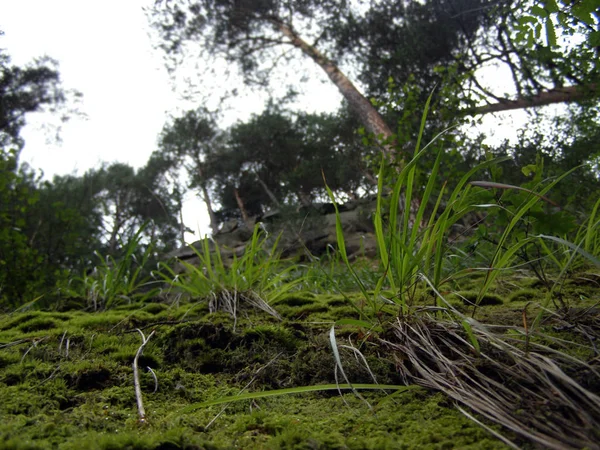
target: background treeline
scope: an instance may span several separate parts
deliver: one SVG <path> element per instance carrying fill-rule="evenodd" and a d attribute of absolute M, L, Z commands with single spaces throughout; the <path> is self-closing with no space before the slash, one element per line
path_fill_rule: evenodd
<path fill-rule="evenodd" d="M 493 149 L 482 144 L 484 136 L 473 136 L 468 127 L 455 127 L 435 143 L 446 151 L 440 176 L 449 186 L 478 161 L 498 155 L 510 155 L 512 161 L 483 175 L 490 180 L 524 186 L 541 176 L 551 177 L 583 163 L 577 174 L 553 192 L 552 198 L 573 216 L 593 205 L 599 190 L 600 132 L 597 95 L 600 66 L 599 13 L 594 0 L 537 2 L 476 0 L 348 2 L 342 1 L 212 1 L 186 2 L 171 2 L 148 13 L 174 71 L 191 46 L 201 47 L 210 57 L 223 57 L 241 72 L 247 85 L 267 89 L 283 80 L 272 67 L 276 63 L 290 70 L 313 59 L 341 89 L 346 101 L 335 114 L 311 114 L 293 109 L 294 85 L 285 99 L 272 99 L 261 113 L 225 129 L 219 126 L 219 115 L 203 105 L 169 120 L 159 137 L 158 145 L 145 166 L 137 169 L 121 163 L 105 164 L 80 175 L 55 176 L 51 181 L 42 179 L 42 174 L 18 161 L 23 142 L 20 136 L 27 113 L 45 109 L 61 111 L 70 104 L 55 64 L 46 58 L 24 67 L 13 66 L 6 51 L 0 49 L 0 305 L 14 307 L 65 285 L 73 275 L 92 271 L 100 258 L 118 258 L 141 226 L 146 223 L 140 238 L 140 253 L 150 249 L 153 259 L 182 243 L 185 227 L 181 219 L 182 198 L 191 189 L 205 201 L 214 233 L 225 220 L 247 221 L 272 209 L 293 208 L 326 198 L 322 174 L 341 201 L 374 192 L 382 150 L 390 167 L 400 167 L 413 150 L 425 99 L 433 92 L 433 104 L 424 135 L 427 141 L 446 128 L 472 122 L 477 113 L 562 102 L 568 104 L 552 121 L 532 115 L 516 145 L 503 144 Z M 499 63 L 510 70 L 513 95 L 509 100 L 482 79 L 479 70 Z M 562 218 L 562 232 L 568 232 L 571 218 Z M 366 94 L 360 100 L 352 81 Z M 278 52 L 278 46 L 295 51 Z"/>

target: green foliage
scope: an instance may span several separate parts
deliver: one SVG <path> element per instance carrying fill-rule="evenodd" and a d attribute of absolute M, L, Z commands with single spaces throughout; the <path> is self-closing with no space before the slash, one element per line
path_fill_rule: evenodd
<path fill-rule="evenodd" d="M 25 118 L 27 113 L 49 110 L 56 112 L 64 108 L 69 95 L 62 87 L 59 73 L 56 68 L 57 62 L 47 57 L 38 59 L 24 67 L 11 66 L 8 54 L 3 50 L 0 54 L 0 99 L 2 99 L 2 106 L 0 110 L 0 146 L 4 147 L 11 146 L 21 147 L 20 131 L 26 123 Z"/>
<path fill-rule="evenodd" d="M 215 299 L 226 298 L 233 302 L 231 312 L 235 316 L 238 298 L 244 299 L 251 304 L 261 305 L 266 301 L 265 307 L 269 312 L 273 312 L 268 305 L 292 290 L 302 279 L 291 279 L 290 273 L 296 268 L 292 265 L 286 265 L 284 261 L 280 261 L 277 249 L 278 238 L 274 243 L 269 243 L 258 224 L 254 230 L 251 241 L 246 246 L 241 257 L 234 253 L 230 264 L 226 264 L 217 243 L 212 249 L 209 239 L 204 239 L 201 251 L 193 248 L 199 260 L 199 264 L 192 264 L 184 261 L 180 262 L 185 269 L 183 273 L 176 273 L 174 269 L 166 264 L 161 264 L 161 276 L 177 292 L 184 293 L 194 299 L 204 299 L 212 296 Z"/>
<path fill-rule="evenodd" d="M 191 405 L 182 410 L 183 413 L 191 412 L 201 408 L 232 402 L 285 395 L 298 394 L 309 392 L 335 390 L 334 391 L 363 389 L 366 390 L 393 390 L 398 393 L 417 388 L 416 386 L 391 385 L 371 384 L 362 384 L 340 384 L 318 385 L 307 386 L 269 391 L 264 391 L 241 394 L 219 398 L 211 401 Z"/>
<path fill-rule="evenodd" d="M 598 220 L 598 210 L 600 206 L 600 198 L 595 204 L 589 217 L 579 228 L 573 237 L 565 233 L 563 237 L 549 236 L 541 234 L 536 237 L 550 265 L 554 265 L 554 269 L 559 271 L 554 282 L 550 285 L 543 304 L 545 309 L 552 301 L 556 306 L 564 308 L 572 306 L 569 302 L 565 302 L 564 297 L 561 292 L 564 283 L 569 272 L 581 271 L 592 265 L 600 268 L 600 220 Z M 536 318 L 534 326 L 538 325 L 544 314 L 543 309 Z M 567 238 L 573 239 L 572 243 Z"/>
<path fill-rule="evenodd" d="M 516 39 L 526 44 L 531 50 L 544 38 L 543 44 L 549 48 L 558 46 L 556 24 L 559 25 L 560 32 L 564 35 L 572 36 L 577 33 L 584 33 L 586 37 L 586 45 L 591 48 L 597 47 L 600 43 L 600 32 L 593 29 L 598 19 L 598 11 L 600 4 L 597 0 L 585 0 L 574 3 L 563 0 L 536 0 L 527 12 L 519 18 L 515 27 L 517 32 Z"/>
<path fill-rule="evenodd" d="M 149 259 L 156 259 L 156 252 L 174 247 L 179 230 L 177 209 L 182 199 L 167 190 L 159 167 L 151 167 L 152 160 L 136 173 L 127 165 L 115 165 L 97 170 L 90 170 L 82 176 L 56 176 L 52 182 L 40 182 L 25 166 L 18 170 L 17 152 L 2 151 L 0 181 L 2 237 L 0 248 L 0 263 L 3 268 L 0 278 L 0 304 L 13 307 L 43 296 L 45 305 L 50 305 L 56 300 L 54 289 L 69 284 L 70 272 L 82 273 L 94 265 L 93 256 L 95 252 L 101 260 L 100 266 L 108 273 L 102 275 L 103 280 L 109 278 L 115 261 L 122 252 L 131 256 L 140 240 L 153 242 L 139 257 L 147 264 Z M 123 292 L 111 293 L 114 282 L 109 282 L 107 287 L 93 277 L 83 282 L 104 302 L 116 295 L 128 295 Z M 121 242 L 129 242 L 124 249 Z"/>
<path fill-rule="evenodd" d="M 92 271 L 80 277 L 75 277 L 68 281 L 66 285 L 59 289 L 65 296 L 84 299 L 94 311 L 109 309 L 124 302 L 131 304 L 140 301 L 144 301 L 157 295 L 160 291 L 159 287 L 154 287 L 157 283 L 153 281 L 149 273 L 148 263 L 151 257 L 153 250 L 152 244 L 147 245 L 142 249 L 143 230 L 149 225 L 146 224 L 139 229 L 129 242 L 123 244 L 123 253 L 120 257 L 104 256 L 97 252 L 95 254 L 99 261 Z"/>
<path fill-rule="evenodd" d="M 61 268 L 48 265 L 46 248 L 40 248 L 36 240 L 44 219 L 39 213 L 39 209 L 45 206 L 45 200 L 38 189 L 39 179 L 26 165 L 19 166 L 19 154 L 23 143 L 19 134 L 25 123 L 26 113 L 47 110 L 61 110 L 66 102 L 67 94 L 62 88 L 55 62 L 48 58 L 42 58 L 24 67 L 11 66 L 8 54 L 1 50 L 0 55 L 0 253 L 0 308 L 11 307 L 38 299 L 44 292 L 44 288 L 52 284 Z"/>
<path fill-rule="evenodd" d="M 370 3 L 363 14 L 355 14 L 346 22 L 337 18 L 337 33 L 331 35 L 336 41 L 338 51 L 358 62 L 359 72 L 358 78 L 366 87 L 369 97 L 373 96 L 383 101 L 391 100 L 386 89 L 390 75 L 398 85 L 410 85 L 418 96 L 418 104 L 422 105 L 435 85 L 446 86 L 460 84 L 461 77 L 471 72 L 467 59 L 470 42 L 479 31 L 484 33 L 490 22 L 486 20 L 493 3 L 485 0 L 471 0 L 458 2 L 436 1 L 403 1 L 386 0 Z M 415 136 L 418 131 L 421 115 L 417 113 L 410 118 L 416 125 Z M 398 123 L 398 113 L 389 117 L 388 123 Z M 399 111 L 403 115 L 407 110 L 414 113 L 415 109 L 403 106 Z M 434 97 L 445 98 L 439 91 Z"/>
<path fill-rule="evenodd" d="M 339 252 L 348 269 L 354 276 L 358 286 L 375 313 L 382 307 L 380 294 L 386 281 L 392 293 L 389 301 L 397 304 L 402 315 L 408 314 L 420 275 L 433 280 L 433 288 L 438 289 L 443 280 L 445 257 L 448 247 L 447 241 L 450 228 L 464 216 L 475 209 L 470 193 L 471 186 L 466 183 L 476 172 L 497 163 L 499 161 L 487 161 L 473 168 L 462 177 L 451 192 L 444 208 L 441 208 L 445 185 L 437 186 L 438 172 L 443 154 L 442 150 L 438 146 L 436 159 L 431 169 L 427 174 L 427 183 L 422 187 L 417 183 L 425 178 L 419 167 L 420 160 L 429 148 L 435 143 L 435 139 L 422 148 L 420 146 L 429 107 L 430 96 L 424 111 L 413 159 L 405 164 L 399 174 L 396 175 L 389 204 L 389 219 L 386 227 L 383 222 L 384 210 L 384 188 L 385 170 L 391 170 L 384 159 L 380 165 L 377 210 L 374 218 L 378 249 L 382 265 L 382 274 L 373 292 L 368 292 L 361 280 L 355 272 L 346 255 L 342 226 L 336 204 L 336 226 Z M 331 199 L 335 202 L 332 191 L 328 191 Z M 437 198 L 432 195 L 436 189 L 438 193 Z"/>
<path fill-rule="evenodd" d="M 17 151 L 7 151 L 0 147 L 0 307 L 13 307 L 27 301 L 32 300 L 39 295 L 39 288 L 44 285 L 45 277 L 43 270 L 43 258 L 40 254 L 30 243 L 30 238 L 26 232 L 28 220 L 38 201 L 39 195 L 35 187 L 36 181 L 33 173 L 24 168 L 18 169 Z"/>
<path fill-rule="evenodd" d="M 556 88 L 571 85 L 593 87 L 600 77 L 600 67 L 597 63 L 598 59 L 598 35 L 597 25 L 600 18 L 598 14 L 599 5 L 597 0 L 586 0 L 575 2 L 559 0 L 536 0 L 532 2 L 522 0 L 500 6 L 494 13 L 496 26 L 506 49 L 515 57 L 514 61 L 509 63 L 517 93 L 521 96 L 526 93 L 536 93 L 541 91 L 546 84 Z"/>
<path fill-rule="evenodd" d="M 337 115 L 294 113 L 270 104 L 265 110 L 244 123 L 238 123 L 224 131 L 218 130 L 215 120 L 205 110 L 189 111 L 163 128 L 160 144 L 160 155 L 174 164 L 182 164 L 190 178 L 189 187 L 198 190 L 211 212 L 213 203 L 220 204 L 220 211 L 215 211 L 211 222 L 224 221 L 234 218 L 260 216 L 269 210 L 284 208 L 290 205 L 307 204 L 324 195 L 320 170 L 326 173 L 333 189 L 348 196 L 355 196 L 357 191 L 370 188 L 366 176 L 365 154 L 370 150 L 360 145 L 353 132 L 355 124 L 346 114 Z M 212 223 L 215 232 L 219 223 Z"/>
<path fill-rule="evenodd" d="M 95 250 L 112 258 L 122 250 L 119 243 L 133 238 L 144 222 L 152 220 L 151 224 L 144 228 L 145 239 L 153 242 L 155 251 L 173 248 L 181 228 L 178 221 L 181 197 L 177 191 L 171 193 L 163 161 L 151 158 L 146 166 L 137 171 L 124 164 L 115 164 L 86 172 L 83 176 L 55 176 L 52 182 L 42 180 L 26 165 L 19 165 L 20 134 L 27 113 L 47 110 L 59 112 L 69 103 L 71 93 L 63 90 L 54 62 L 46 58 L 25 67 L 10 66 L 10 59 L 3 52 L 0 56 L 0 96 L 2 103 L 0 116 L 0 307 L 13 307 L 24 304 L 30 306 L 41 298 L 44 305 L 50 305 L 56 300 L 54 290 L 57 284 L 61 286 L 68 284 L 71 271 L 81 273 L 90 266 Z"/>
<path fill-rule="evenodd" d="M 176 190 L 170 192 L 168 179 L 165 170 L 165 162 L 157 158 L 151 157 L 146 165 L 137 171 L 127 164 L 115 163 L 88 171 L 84 176 L 90 178 L 94 184 L 93 199 L 95 210 L 101 214 L 102 220 L 101 228 L 107 253 L 112 256 L 120 251 L 119 242 L 127 242 L 142 229 L 145 238 L 152 240 L 156 248 L 162 251 L 172 248 L 177 243 L 180 229 L 179 218 L 179 211 L 181 207 L 181 194 Z"/>

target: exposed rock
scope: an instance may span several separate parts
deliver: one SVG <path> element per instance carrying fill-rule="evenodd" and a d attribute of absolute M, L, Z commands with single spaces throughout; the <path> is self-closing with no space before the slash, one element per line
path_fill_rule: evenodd
<path fill-rule="evenodd" d="M 267 233 L 268 240 L 272 245 L 279 236 L 278 250 L 286 257 L 297 255 L 302 256 L 309 252 L 314 256 L 320 256 L 327 252 L 328 248 L 337 248 L 336 221 L 335 209 L 333 203 L 320 203 L 301 207 L 294 212 L 271 211 L 256 219 Z M 376 198 L 372 197 L 349 202 L 338 206 L 346 243 L 346 250 L 349 257 L 365 256 L 372 257 L 376 255 L 376 240 L 374 234 L 373 217 L 376 207 Z M 253 230 L 239 220 L 231 220 L 224 223 L 219 231 L 208 240 L 209 250 L 213 253 L 217 244 L 225 265 L 232 260 L 234 255 L 241 256 L 252 237 Z M 175 258 L 193 264 L 200 263 L 195 251 L 204 252 L 204 240 L 199 240 L 188 246 L 177 249 L 167 254 L 167 258 Z"/>

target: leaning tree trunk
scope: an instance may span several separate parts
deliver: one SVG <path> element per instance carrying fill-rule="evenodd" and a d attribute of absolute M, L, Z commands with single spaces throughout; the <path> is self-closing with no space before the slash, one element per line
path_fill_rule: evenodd
<path fill-rule="evenodd" d="M 364 96 L 335 64 L 313 46 L 310 45 L 300 37 L 292 27 L 280 21 L 272 20 L 283 34 L 289 39 L 293 45 L 301 50 L 321 67 L 336 86 L 347 101 L 350 107 L 357 115 L 367 131 L 374 134 L 378 140 L 384 141 L 383 150 L 387 157 L 391 158 L 396 151 L 393 145 L 389 142 L 393 137 L 393 133 L 389 127 L 368 99 Z"/>
<path fill-rule="evenodd" d="M 237 188 L 234 188 L 234 195 L 243 219 L 244 223 L 250 228 L 252 228 L 251 222 L 248 213 L 246 209 L 242 198 L 241 197 Z"/>
<path fill-rule="evenodd" d="M 280 204 L 274 193 L 270 190 L 266 183 L 257 175 L 256 178 L 258 182 L 273 203 L 275 207 L 280 207 Z"/>
<path fill-rule="evenodd" d="M 385 153 L 389 158 L 398 151 L 389 141 L 393 134 L 391 130 L 377 111 L 337 66 L 313 46 L 304 41 L 292 27 L 278 19 L 270 19 L 289 40 L 291 44 L 300 49 L 323 69 L 348 102 L 350 107 L 359 117 L 366 130 L 374 134 L 379 139 L 388 142 L 382 146 Z M 565 103 L 583 101 L 600 95 L 600 90 L 595 82 L 588 85 L 563 87 L 541 92 L 529 97 L 521 97 L 515 100 L 506 100 L 464 111 L 462 115 L 475 115 L 508 110 L 521 109 L 558 103 Z M 411 157 L 408 154 L 401 157 Z"/>

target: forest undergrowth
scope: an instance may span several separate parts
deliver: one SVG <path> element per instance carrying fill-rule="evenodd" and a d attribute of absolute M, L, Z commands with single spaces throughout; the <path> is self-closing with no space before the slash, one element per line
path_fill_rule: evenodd
<path fill-rule="evenodd" d="M 61 287 L 61 299 L 49 305 L 35 300 L 0 316 L 0 447 L 8 449 L 66 448 L 135 449 L 316 448 L 320 449 L 439 448 L 600 448 L 600 371 L 597 345 L 600 326 L 599 199 L 589 214 L 568 234 L 541 232 L 538 223 L 551 203 L 552 189 L 573 171 L 548 180 L 542 178 L 542 164 L 530 185 L 521 187 L 476 179 L 479 172 L 492 169 L 502 162 L 491 158 L 471 169 L 451 188 L 436 183 L 444 149 L 435 140 L 422 147 L 418 139 L 413 158 L 399 169 L 380 164 L 377 209 L 373 217 L 379 257 L 350 259 L 345 251 L 344 226 L 338 213 L 336 232 L 338 244 L 328 257 L 305 255 L 304 262 L 280 258 L 275 242 L 258 225 L 244 253 L 226 264 L 216 246 L 196 250 L 200 265 L 184 264 L 180 271 L 170 262 L 146 272 L 147 257 L 135 258 L 140 234 L 129 242 L 122 260 L 103 260 L 96 270 Z M 423 155 L 434 153 L 434 163 L 424 172 L 420 165 Z M 478 220 L 457 234 L 456 228 L 472 216 Z M 422 137 L 427 107 L 420 126 Z M 383 182 L 394 179 L 389 189 Z"/>

